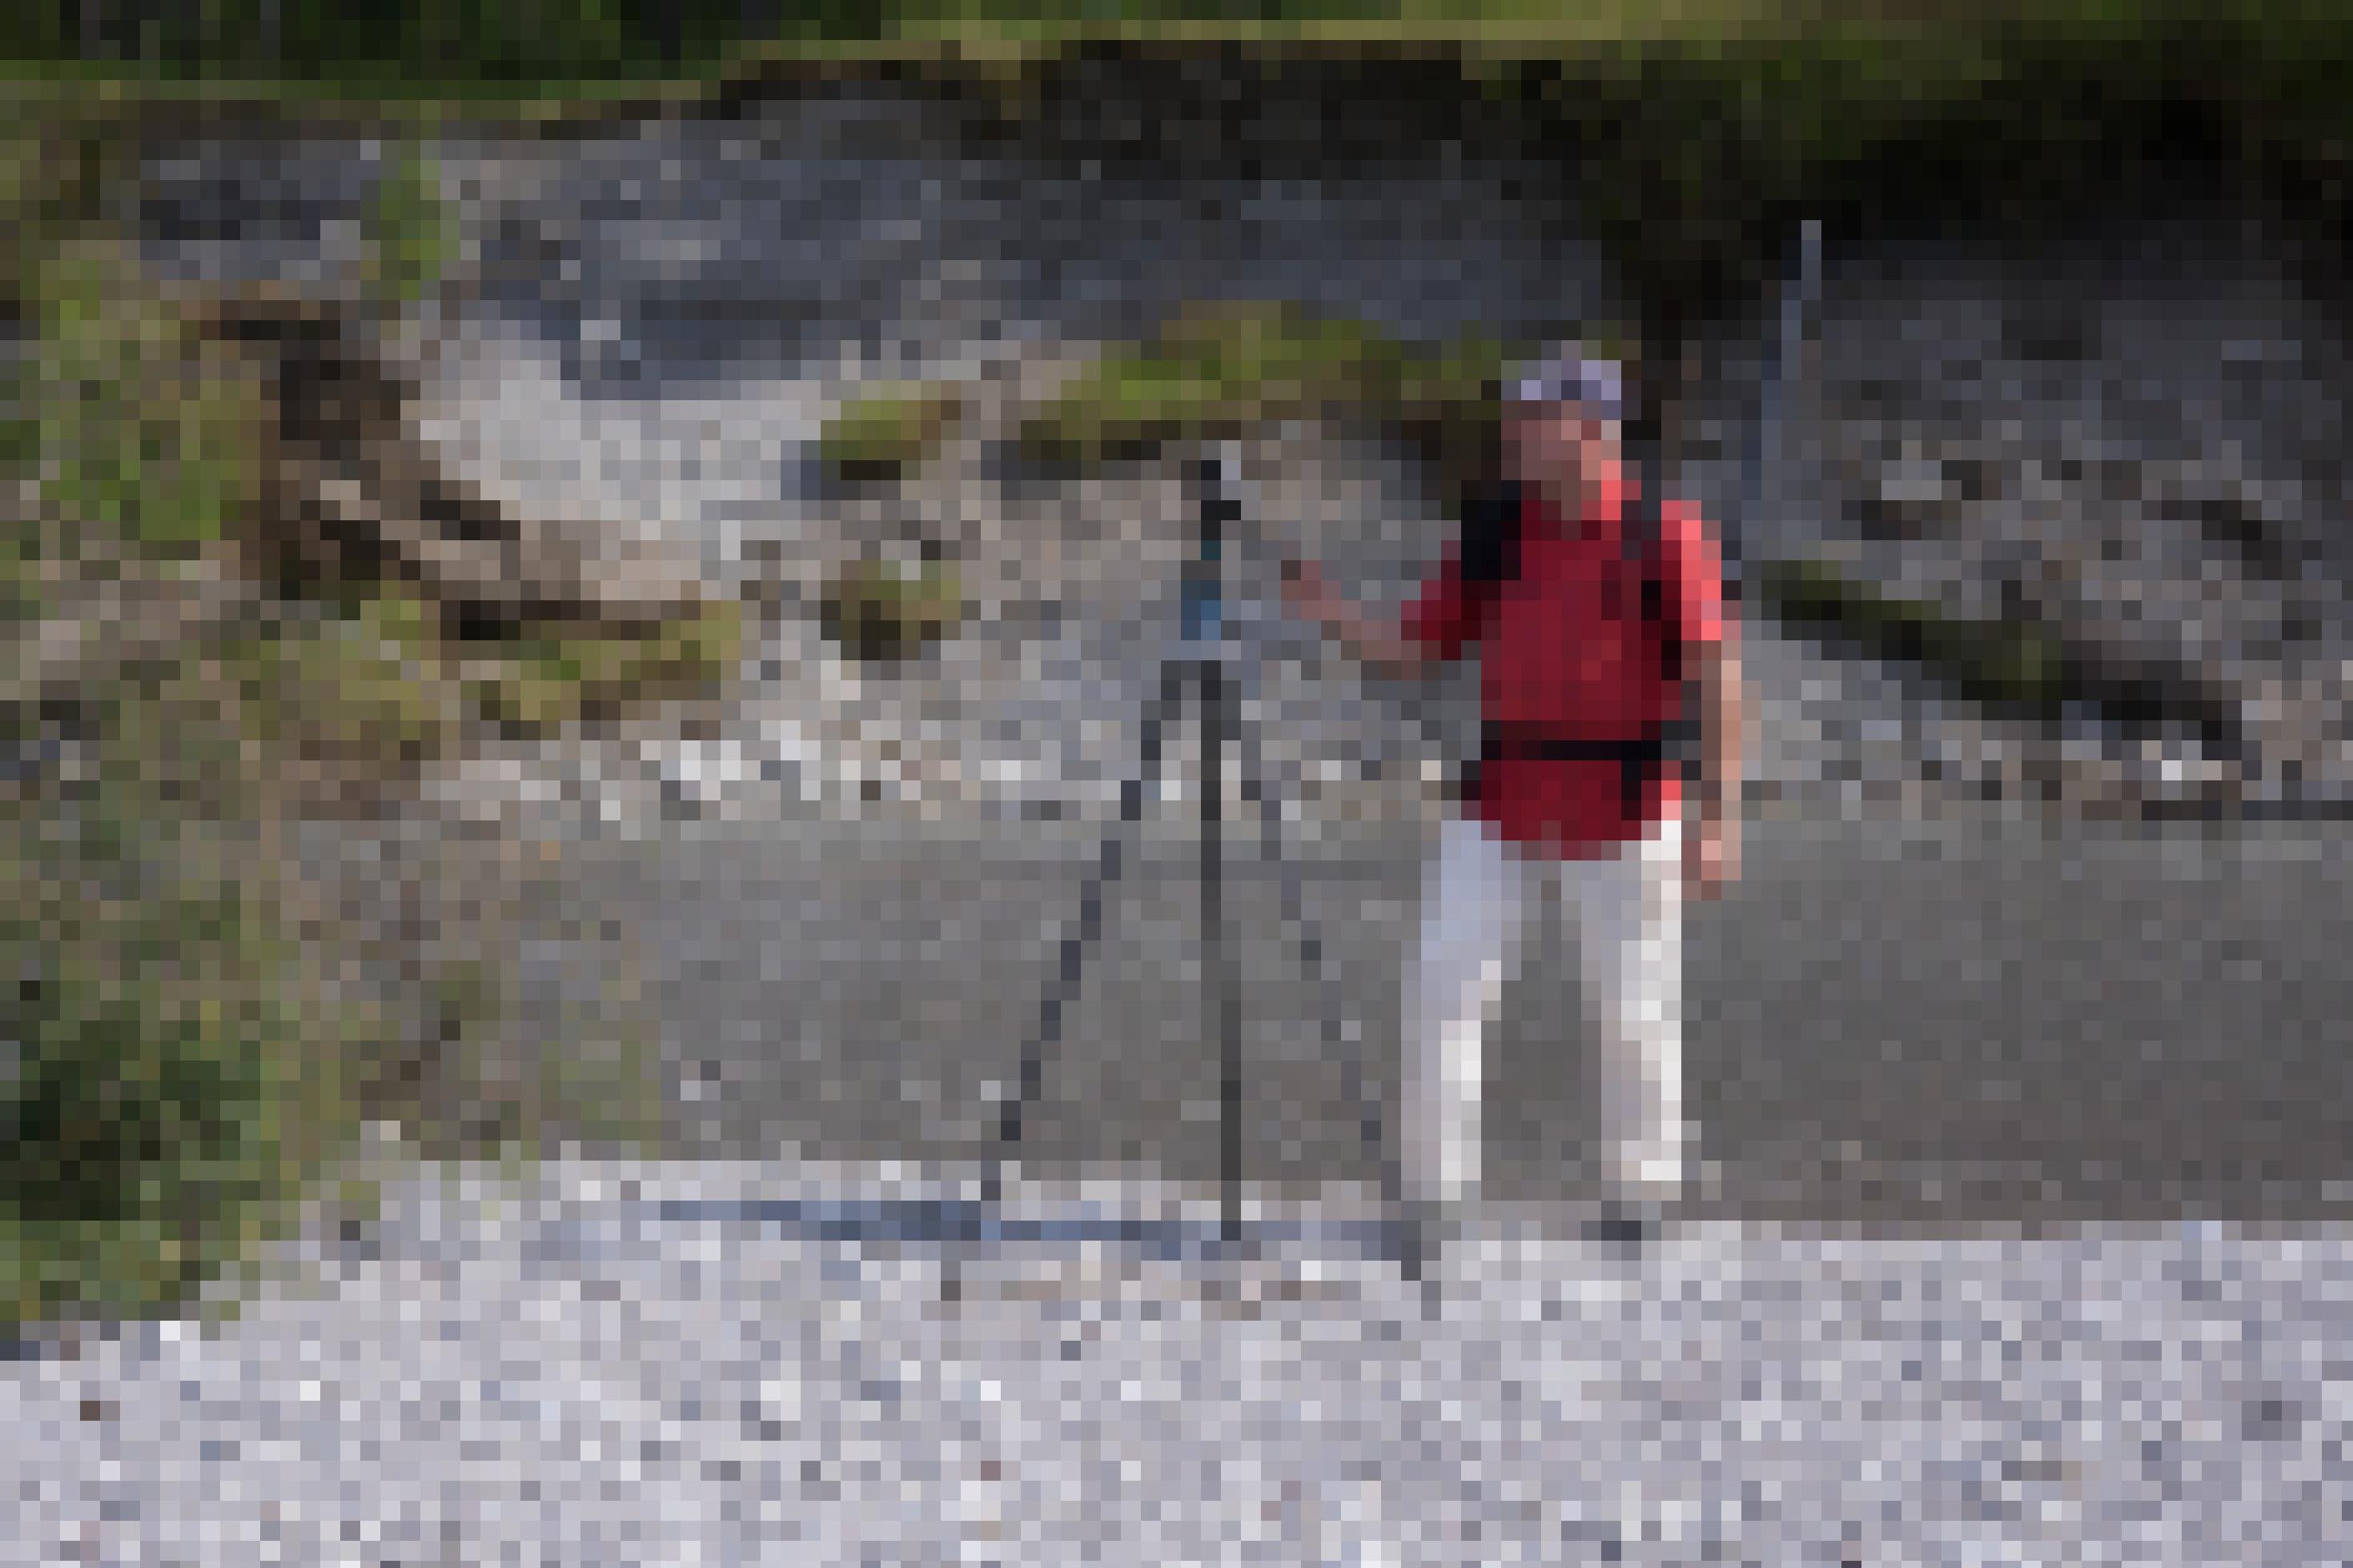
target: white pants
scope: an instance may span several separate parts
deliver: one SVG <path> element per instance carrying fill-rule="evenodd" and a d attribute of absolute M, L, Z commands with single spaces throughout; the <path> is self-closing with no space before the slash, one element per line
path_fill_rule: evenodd
<path fill-rule="evenodd" d="M 1599 1085 L 1604 1177 L 1614 1196 L 1635 1200 L 1668 1198 L 1681 1184 L 1689 1133 L 1682 1113 L 1682 823 L 1672 816 L 1615 857 L 1588 859 L 1527 858 L 1482 823 L 1460 817 L 1447 819 L 1426 880 L 1419 950 L 1406 976 L 1401 1164 L 1403 1195 L 1411 1201 L 1444 1203 L 1475 1194 L 1479 1183 L 1483 1038 L 1522 956 L 1524 932 L 1547 880 L 1556 887 L 1580 956 L 1580 976 L 1599 1042 Z"/>

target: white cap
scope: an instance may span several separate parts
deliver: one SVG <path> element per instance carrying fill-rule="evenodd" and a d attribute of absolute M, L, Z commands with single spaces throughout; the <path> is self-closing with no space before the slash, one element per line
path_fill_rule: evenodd
<path fill-rule="evenodd" d="M 1519 406 L 1576 405 L 1606 420 L 1622 420 L 1624 408 L 1623 373 L 1616 363 L 1570 353 L 1534 365 L 1505 384 L 1505 402 Z"/>

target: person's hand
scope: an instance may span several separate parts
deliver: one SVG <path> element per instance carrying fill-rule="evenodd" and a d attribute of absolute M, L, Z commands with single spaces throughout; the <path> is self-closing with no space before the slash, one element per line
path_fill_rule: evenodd
<path fill-rule="evenodd" d="M 1736 821 L 1705 814 L 1694 823 L 1685 843 L 1684 869 L 1686 898 L 1699 902 L 1717 899 L 1738 877 L 1739 840 Z"/>
<path fill-rule="evenodd" d="M 1282 594 L 1285 604 L 1293 613 L 1312 620 L 1320 620 L 1328 605 L 1329 592 L 1319 568 L 1314 563 L 1286 556 L 1282 563 Z"/>

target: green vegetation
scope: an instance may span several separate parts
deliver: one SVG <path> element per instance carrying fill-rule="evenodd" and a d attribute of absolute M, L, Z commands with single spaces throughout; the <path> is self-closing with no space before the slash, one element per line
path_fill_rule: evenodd
<path fill-rule="evenodd" d="M 309 955 L 289 941 L 270 879 L 257 872 L 250 823 L 237 821 L 237 741 L 194 668 L 145 669 L 82 703 L 78 767 L 58 786 L 0 798 L 0 1030 L 13 1058 L 0 1094 L 0 1321 L 144 1312 L 178 1303 L 282 1229 L 304 1187 L 354 1125 L 343 1069 L 353 1058 L 344 1019 L 322 1003 Z M 16 708 L 2 720 L 16 747 L 57 740 L 58 728 Z"/>
<path fill-rule="evenodd" d="M 39 262 L 31 282 L 39 334 L 31 374 L 31 418 L 14 444 L 45 462 L 45 495 L 61 515 L 103 521 L 114 542 L 142 560 L 188 560 L 223 544 L 255 500 L 254 450 L 262 408 L 259 388 L 191 357 L 181 318 L 169 300 L 139 286 L 134 264 L 121 247 L 97 238 L 72 242 Z"/>
<path fill-rule="evenodd" d="M 1763 563 L 1756 574 L 1756 587 L 1767 608 L 1787 623 L 1852 641 L 1873 656 L 1919 666 L 1974 701 L 2049 715 L 2071 700 L 2085 696 L 2059 641 L 2046 629 L 2024 621 L 1984 621 L 1954 616 L 1935 604 L 1887 595 L 1849 579 L 1831 565 L 1813 562 L 1782 561 Z"/>
<path fill-rule="evenodd" d="M 967 610 L 955 574 L 930 568 L 911 578 L 883 562 L 863 560 L 848 564 L 830 577 L 819 597 L 819 623 L 827 637 L 860 660 L 885 664 L 906 660 L 954 634 Z"/>
<path fill-rule="evenodd" d="M 254 742 L 275 754 L 301 760 L 321 788 L 345 795 L 394 783 L 425 763 L 458 756 L 490 730 L 515 738 L 546 735 L 571 725 L 607 721 L 659 700 L 703 697 L 730 679 L 744 652 L 746 621 L 740 603 L 713 599 L 670 619 L 643 626 L 609 626 L 571 622 L 531 626 L 492 641 L 459 641 L 446 636 L 439 613 L 406 586 L 385 583 L 348 598 L 347 613 L 245 630 L 229 642 L 222 657 L 237 683 L 254 700 L 248 710 Z"/>
<path fill-rule="evenodd" d="M 1478 449 L 1496 418 L 1491 386 L 1513 352 L 1498 341 L 1472 337 L 1432 348 L 1407 345 L 1363 321 L 1314 314 L 1288 303 L 1227 302 L 1191 306 L 1176 312 L 1152 342 L 1108 353 L 1022 424 L 1024 453 L 1041 462 L 1079 467 L 1146 455 L 1166 442 L 1239 436 L 1268 425 L 1308 418 L 1382 423 L 1419 441 L 1432 457 Z"/>
<path fill-rule="evenodd" d="M 881 386 L 863 391 L 828 421 L 818 440 L 820 460 L 839 478 L 853 481 L 897 479 L 930 458 L 964 416 L 963 403 L 947 388 L 927 384 Z"/>
<path fill-rule="evenodd" d="M 563 1048 L 527 1034 L 502 958 L 527 877 L 473 889 L 426 922 L 433 952 L 328 909 L 285 846 L 304 816 L 345 809 L 491 732 L 537 732 L 708 689 L 735 667 L 744 617 L 732 601 L 646 629 L 540 625 L 489 643 L 447 634 L 442 612 L 395 582 L 319 583 L 315 603 L 273 600 L 260 584 L 211 596 L 207 580 L 238 584 L 255 569 L 275 416 L 255 367 L 196 328 L 206 302 L 157 287 L 107 221 L 106 191 L 121 171 L 126 122 L 95 111 L 24 127 L 0 143 L 0 282 L 32 335 L 26 362 L 0 414 L 0 666 L 13 680 L 0 715 L 0 1323 L 179 1310 L 285 1231 L 368 1121 L 390 1121 L 446 1158 L 516 1149 L 550 1131 L 629 1142 L 652 1131 L 642 1047 L 603 1000 L 551 1021 Z M 427 161 L 398 156 L 369 225 L 387 311 L 428 285 L 448 245 Z M 496 859 L 471 849 L 419 879 L 431 897 Z M 45 628 L 79 630 L 67 656 L 34 666 Z"/>
<path fill-rule="evenodd" d="M 743 605 L 733 600 L 713 600 L 646 628 L 573 626 L 531 629 L 501 644 L 465 644 L 449 666 L 475 714 L 511 734 L 542 734 L 575 722 L 608 721 L 652 701 L 707 694 L 729 679 L 743 656 L 746 631 Z"/>
<path fill-rule="evenodd" d="M 312 770 L 320 791 L 343 795 L 356 777 L 380 782 L 456 752 L 464 742 L 468 714 L 455 683 L 436 679 L 437 666 L 425 658 L 423 646 L 382 635 L 398 612 L 385 601 L 369 601 L 358 617 L 248 628 L 231 641 L 222 656 L 231 677 L 251 700 L 245 711 L 255 739 L 272 754 L 295 758 Z"/>
<path fill-rule="evenodd" d="M 2123 655 L 2071 638 L 2062 625 L 2020 617 L 1998 622 L 1957 616 L 1936 605 L 1883 594 L 1818 561 L 1763 562 L 1750 574 L 1764 609 L 1785 623 L 1883 659 L 1911 664 L 1963 698 L 2027 720 L 2052 721 L 2071 708 L 2096 710 L 2126 726 L 2177 725 L 2231 745 L 2241 732 L 2240 703 L 2229 691 L 2208 684 L 2194 670 Z"/>
<path fill-rule="evenodd" d="M 441 0 L 407 7 L 331 8 L 300 0 L 213 0 L 200 6 L 28 5 L 0 21 L 0 60 L 16 60 L 9 91 L 28 115 L 88 115 L 99 91 L 126 117 L 244 103 L 264 112 L 423 127 L 452 112 L 522 126 L 633 115 L 827 77 L 926 78 L 1018 119 L 1085 100 L 1106 60 L 1135 74 L 1123 89 L 1216 110 L 1198 87 L 1206 73 L 1245 80 L 1251 99 L 1309 101 L 1341 94 L 1433 116 L 1433 135 L 1507 139 L 1576 162 L 1586 221 L 1640 290 L 1642 312 L 1665 336 L 1778 270 L 1759 236 L 1785 235 L 1791 212 L 1872 217 L 1893 201 L 1978 207 L 1997 222 L 2103 193 L 2148 149 L 2180 162 L 2223 164 L 2273 190 L 2318 240 L 2340 239 L 2353 174 L 2353 8 L 2284 0 L 2217 6 L 2178 0 L 1987 0 L 1924 9 L 1865 0 L 1694 0 L 1561 5 L 1532 0 L 1319 0 L 1272 5 L 1097 0 L 866 0 L 762 15 L 725 0 L 659 6 L 599 0 Z"/>
<path fill-rule="evenodd" d="M 1403 374 L 1400 347 L 1359 321 L 1315 318 L 1287 305 L 1209 307 L 1177 312 L 1154 342 L 1112 352 L 1064 389 L 1052 405 L 1024 421 L 1021 442 L 1030 457 L 1078 465 L 1143 456 L 1166 441 L 1240 435 L 1263 424 L 1305 418 L 1345 416 L 1392 400 Z"/>
<path fill-rule="evenodd" d="M 364 227 L 372 270 L 369 292 L 391 315 L 432 292 L 455 258 L 456 226 L 438 188 L 438 163 L 413 140 L 405 142 L 392 158 L 367 207 Z"/>
<path fill-rule="evenodd" d="M 644 78 L 651 69 L 701 68 L 741 28 L 738 12 L 712 4 L 684 5 L 688 22 L 669 37 L 655 24 L 667 9 L 602 0 L 420 0 L 396 6 L 332 5 L 312 0 L 209 0 L 200 5 L 137 4 L 125 5 L 32 4 L 14 7 L 0 26 L 0 57 L 76 68 L 86 79 L 122 79 L 173 85 L 218 78 L 332 84 L 339 89 L 412 95 L 419 82 L 507 90 L 543 82 Z"/>

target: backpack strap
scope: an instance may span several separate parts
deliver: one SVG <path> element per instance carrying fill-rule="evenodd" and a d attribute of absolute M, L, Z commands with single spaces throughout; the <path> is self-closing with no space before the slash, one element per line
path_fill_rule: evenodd
<path fill-rule="evenodd" d="M 1630 559 L 1650 561 L 1662 531 L 1662 504 L 1657 475 L 1644 472 L 1637 478 L 1635 503 L 1621 532 L 1622 541 Z"/>
<path fill-rule="evenodd" d="M 1517 574 L 1523 519 L 1522 489 L 1514 480 L 1493 480 L 1474 487 L 1465 498 L 1462 512 L 1461 560 L 1463 578 L 1467 583 L 1488 587 Z"/>
<path fill-rule="evenodd" d="M 1660 627 L 1669 679 L 1681 679 L 1679 639 L 1669 637 L 1666 631 L 1662 500 L 1653 476 L 1645 476 L 1621 532 L 1628 560 L 1641 567 L 1641 610 L 1644 622 Z"/>
<path fill-rule="evenodd" d="M 1671 771 L 1691 780 L 1700 757 L 1702 726 L 1693 689 L 1684 682 L 1684 647 L 1671 626 L 1665 603 L 1663 501 L 1655 472 L 1646 475 L 1625 530 L 1627 549 L 1639 556 L 1641 563 L 1641 605 L 1643 622 L 1658 631 L 1664 676 L 1676 689 L 1680 700 L 1674 712 L 1668 717 L 1663 740 L 1664 761 Z"/>
<path fill-rule="evenodd" d="M 1462 500 L 1460 567 L 1464 584 L 1483 592 L 1492 589 L 1519 572 L 1524 497 L 1520 485 L 1510 479 L 1487 479 L 1470 488 Z M 1479 752 L 1462 761 L 1455 779 L 1456 799 L 1468 804 L 1481 798 L 1486 773 L 1486 745 L 1483 740 Z"/>

